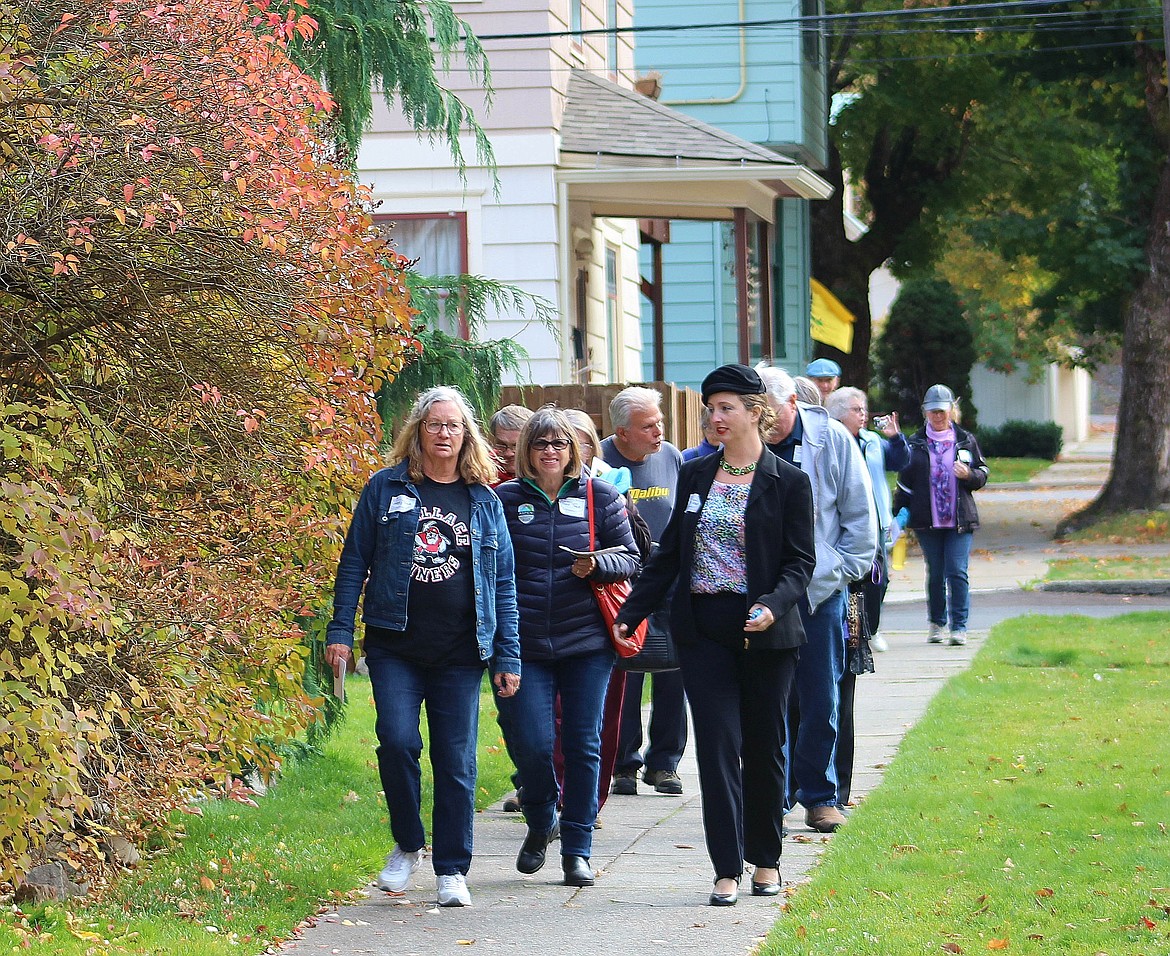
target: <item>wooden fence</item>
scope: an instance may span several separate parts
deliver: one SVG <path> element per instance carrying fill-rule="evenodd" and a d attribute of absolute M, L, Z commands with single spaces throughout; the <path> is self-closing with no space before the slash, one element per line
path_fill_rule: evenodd
<path fill-rule="evenodd" d="M 614 431 L 609 414 L 609 405 L 614 396 L 624 388 L 626 384 L 576 385 L 578 384 L 556 385 L 505 386 L 500 390 L 499 405 L 517 404 L 534 410 L 546 404 L 552 404 L 561 408 L 577 408 L 589 413 L 602 438 L 612 435 Z M 702 438 L 699 421 L 702 404 L 700 395 L 691 389 L 664 382 L 636 383 L 656 390 L 661 394 L 665 433 L 665 438 L 681 450 L 698 444 Z"/>

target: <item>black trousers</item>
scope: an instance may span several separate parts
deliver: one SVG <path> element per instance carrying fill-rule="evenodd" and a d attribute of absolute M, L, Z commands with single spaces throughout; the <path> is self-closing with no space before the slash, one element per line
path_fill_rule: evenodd
<path fill-rule="evenodd" d="M 785 738 L 785 714 L 798 658 L 798 649 L 781 650 L 743 649 L 746 597 L 734 595 L 696 596 L 694 602 L 699 642 L 679 647 L 682 676 L 693 720 L 695 751 L 699 772 L 706 843 L 716 879 L 741 877 L 744 861 L 759 867 L 777 867 L 781 856 L 785 771 L 783 749 Z"/>
<path fill-rule="evenodd" d="M 676 770 L 687 742 L 687 727 L 683 681 L 679 671 L 667 671 L 652 674 L 650 719 L 648 729 L 648 745 L 643 753 L 642 713 L 641 706 L 644 679 L 647 675 L 637 672 L 627 672 L 621 718 L 616 771 L 636 771 L 643 766 L 648 770 Z"/>
<path fill-rule="evenodd" d="M 839 685 L 839 719 L 837 745 L 835 750 L 834 761 L 838 783 L 837 790 L 837 806 L 848 805 L 851 795 L 851 784 L 854 764 L 855 748 L 855 693 L 857 677 L 845 667 Z"/>

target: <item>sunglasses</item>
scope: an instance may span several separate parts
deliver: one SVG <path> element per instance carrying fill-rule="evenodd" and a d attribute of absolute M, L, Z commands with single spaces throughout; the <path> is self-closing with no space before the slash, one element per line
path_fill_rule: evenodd
<path fill-rule="evenodd" d="M 562 451 L 568 448 L 571 444 L 570 440 L 563 438 L 550 439 L 544 438 L 538 438 L 531 441 L 530 446 L 533 450 L 542 451 L 552 448 L 558 451 Z"/>

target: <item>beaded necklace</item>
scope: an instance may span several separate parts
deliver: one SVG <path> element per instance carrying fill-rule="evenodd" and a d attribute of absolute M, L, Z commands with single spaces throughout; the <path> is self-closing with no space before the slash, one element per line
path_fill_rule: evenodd
<path fill-rule="evenodd" d="M 754 472 L 757 463 L 752 462 L 742 467 L 735 467 L 730 465 L 725 459 L 721 459 L 720 464 L 721 469 L 733 476 L 743 476 Z"/>

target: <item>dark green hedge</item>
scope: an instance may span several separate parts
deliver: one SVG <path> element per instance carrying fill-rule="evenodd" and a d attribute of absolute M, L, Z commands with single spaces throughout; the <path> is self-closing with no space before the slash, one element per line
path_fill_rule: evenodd
<path fill-rule="evenodd" d="M 1061 427 L 1054 422 L 1044 422 L 1009 420 L 999 427 L 980 427 L 977 437 L 981 450 L 986 457 L 1029 457 L 1054 460 L 1059 456 L 1063 443 Z"/>

